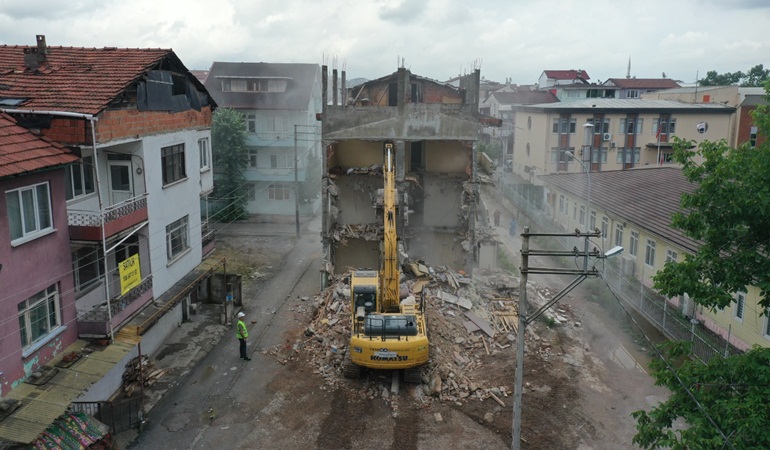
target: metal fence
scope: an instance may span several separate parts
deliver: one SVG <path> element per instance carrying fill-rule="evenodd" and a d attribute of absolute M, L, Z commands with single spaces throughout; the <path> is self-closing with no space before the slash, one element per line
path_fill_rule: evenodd
<path fill-rule="evenodd" d="M 75 412 L 83 412 L 95 418 L 109 427 L 113 435 L 119 432 L 137 428 L 141 425 L 144 418 L 142 409 L 143 403 L 143 395 L 136 396 L 111 402 L 102 401 L 96 402 L 74 402 L 70 405 L 70 409 Z"/>
<path fill-rule="evenodd" d="M 637 279 L 623 274 L 619 264 L 607 264 L 604 268 L 604 277 L 616 295 L 627 304 L 631 306 L 655 327 L 670 339 L 692 342 L 692 353 L 699 361 L 706 362 L 716 356 L 725 357 L 742 353 L 727 340 L 711 331 L 696 321 L 688 320 L 678 307 L 672 305 L 663 297 Z M 543 208 L 549 206 L 532 201 L 529 190 L 522 188 L 526 185 L 516 185 L 504 184 L 501 189 L 505 198 L 525 214 L 520 219 L 521 226 L 530 226 L 532 231 L 551 233 L 562 233 L 567 231 L 553 221 Z M 553 245 L 562 248 L 570 248 L 576 245 L 576 238 L 553 238 Z"/>

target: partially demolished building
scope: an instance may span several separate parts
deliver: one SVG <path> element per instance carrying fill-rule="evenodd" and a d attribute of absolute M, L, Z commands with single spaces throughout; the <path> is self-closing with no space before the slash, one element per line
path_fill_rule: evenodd
<path fill-rule="evenodd" d="M 396 151 L 396 179 L 399 196 L 397 228 L 403 251 L 412 261 L 422 259 L 433 265 L 442 265 L 470 272 L 475 260 L 475 221 L 478 186 L 476 176 L 476 144 L 481 126 L 478 112 L 480 70 L 461 78 L 460 88 L 411 74 L 405 67 L 394 73 L 347 89 L 344 71 L 339 80 L 336 69 L 332 71 L 332 89 L 329 89 L 329 71 L 325 65 L 322 70 L 323 94 L 332 93 L 332 99 L 323 98 L 322 137 L 324 146 L 321 235 L 325 262 L 325 275 L 363 268 L 378 269 L 382 234 L 382 217 L 377 212 L 378 191 L 383 189 L 382 167 L 384 143 L 393 143 Z"/>

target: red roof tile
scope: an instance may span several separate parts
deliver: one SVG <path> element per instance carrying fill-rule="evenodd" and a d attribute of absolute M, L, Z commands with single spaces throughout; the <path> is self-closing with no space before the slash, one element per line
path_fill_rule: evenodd
<path fill-rule="evenodd" d="M 546 70 L 544 71 L 547 77 L 552 79 L 563 80 L 581 79 L 585 80 L 589 80 L 590 78 L 586 71 L 578 69 L 579 70 Z"/>
<path fill-rule="evenodd" d="M 0 98 L 15 98 L 28 99 L 23 103 L 9 108 L 74 112 L 88 114 L 97 114 L 105 108 L 128 87 L 148 70 L 154 68 L 166 57 L 176 58 L 171 49 L 140 49 L 47 47 L 46 61 L 36 69 L 28 69 L 25 64 L 25 48 L 28 52 L 38 47 L 0 45 Z"/>
<path fill-rule="evenodd" d="M 45 168 L 74 162 L 80 159 L 63 146 L 44 137 L 40 136 L 21 126 L 9 115 L 0 113 L 0 177 L 16 175 Z"/>

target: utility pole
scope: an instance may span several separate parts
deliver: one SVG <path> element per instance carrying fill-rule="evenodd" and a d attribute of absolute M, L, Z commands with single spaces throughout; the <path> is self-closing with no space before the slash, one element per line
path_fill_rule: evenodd
<path fill-rule="evenodd" d="M 299 204 L 299 196 L 300 192 L 298 180 L 298 140 L 297 129 L 298 125 L 296 123 L 294 126 L 294 183 L 295 205 L 295 214 L 296 236 L 298 239 L 300 236 Z"/>
<path fill-rule="evenodd" d="M 589 276 L 598 276 L 600 273 L 593 264 L 589 266 L 589 259 L 593 257 L 597 260 L 615 256 L 623 251 L 622 247 L 615 247 L 603 255 L 597 247 L 589 251 L 590 237 L 601 237 L 601 232 L 597 230 L 586 232 L 576 230 L 572 233 L 529 233 L 529 227 L 524 227 L 522 236 L 520 289 L 518 307 L 518 319 L 516 365 L 513 414 L 513 436 L 512 449 L 519 450 L 521 442 L 521 415 L 525 342 L 525 328 Z M 527 281 L 530 273 L 537 274 L 576 275 L 576 278 L 542 306 L 530 315 L 526 315 L 527 289 Z M 585 239 L 584 250 L 580 251 L 576 246 L 571 250 L 530 250 L 530 237 L 572 237 Z M 529 267 L 529 255 L 534 256 L 571 256 L 576 259 L 583 258 L 582 269 L 568 269 L 544 267 Z"/>

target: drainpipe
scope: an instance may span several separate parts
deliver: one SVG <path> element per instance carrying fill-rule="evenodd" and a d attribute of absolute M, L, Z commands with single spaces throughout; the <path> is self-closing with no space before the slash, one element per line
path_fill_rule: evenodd
<path fill-rule="evenodd" d="M 89 121 L 91 127 L 92 147 L 94 155 L 94 163 L 97 187 L 96 189 L 99 206 L 100 218 L 100 226 L 103 255 L 103 262 L 105 281 L 105 289 L 107 300 L 107 305 L 110 336 L 112 342 L 113 336 L 112 316 L 109 292 L 108 269 L 107 262 L 105 233 L 103 209 L 103 202 L 101 190 L 101 182 L 98 168 L 97 147 L 95 129 L 95 123 L 99 119 L 91 114 L 78 113 L 65 111 L 59 111 L 51 110 L 47 111 L 23 109 L 14 109 L 0 108 L 0 112 L 11 114 L 23 114 L 46 115 L 79 118 Z"/>
<path fill-rule="evenodd" d="M 99 218 L 101 239 L 103 254 L 103 266 L 104 274 L 105 294 L 107 302 L 108 321 L 110 341 L 114 341 L 114 334 L 112 317 L 109 281 L 109 274 L 107 254 L 107 249 L 104 214 L 104 202 L 101 190 L 102 186 L 98 161 L 97 154 L 97 147 L 95 129 L 95 119 L 91 118 L 90 121 L 91 126 L 92 144 L 96 177 L 97 190 L 97 196 L 99 208 Z"/>

